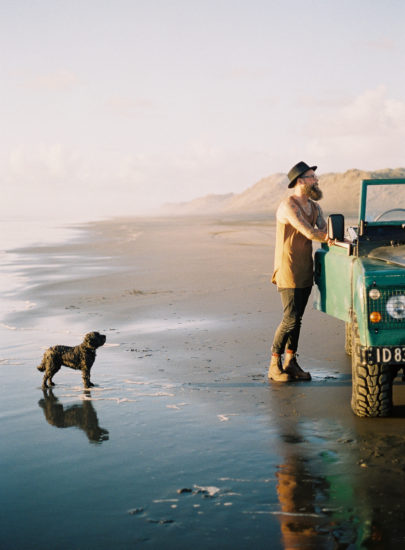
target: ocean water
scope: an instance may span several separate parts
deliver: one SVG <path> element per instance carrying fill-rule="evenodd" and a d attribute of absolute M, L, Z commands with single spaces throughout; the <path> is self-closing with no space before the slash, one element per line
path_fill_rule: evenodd
<path fill-rule="evenodd" d="M 1 240 L 0 251 L 10 250 L 30 245 L 53 244 L 51 243 L 63 242 L 74 236 L 76 232 L 75 227 L 81 223 L 85 223 L 85 220 L 77 219 L 62 221 L 58 219 L 27 217 L 9 216 L 11 217 L 3 217 L 0 221 Z"/>
<path fill-rule="evenodd" d="M 79 222 L 63 223 L 57 220 L 10 217 L 0 220 L 0 262 L 1 266 L 0 273 L 0 306 L 1 310 L 0 325 L 4 324 L 4 318 L 10 313 L 29 311 L 36 306 L 34 301 L 19 298 L 19 293 L 27 288 L 30 283 L 28 271 L 30 263 L 27 255 L 20 254 L 19 250 L 34 246 L 44 246 L 59 243 L 64 243 L 79 237 Z"/>

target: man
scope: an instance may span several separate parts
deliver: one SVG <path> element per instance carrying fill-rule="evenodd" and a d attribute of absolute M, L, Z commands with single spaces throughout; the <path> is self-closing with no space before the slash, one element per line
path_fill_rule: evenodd
<path fill-rule="evenodd" d="M 311 380 L 310 372 L 304 372 L 298 364 L 296 358 L 301 322 L 313 284 L 313 272 L 312 241 L 327 242 L 327 226 L 320 207 L 317 203 L 322 197 L 322 192 L 318 185 L 318 179 L 315 173 L 317 167 L 309 165 L 301 161 L 288 172 L 289 187 L 294 189 L 293 194 L 281 202 L 277 211 L 277 226 L 274 271 L 272 281 L 276 285 L 280 294 L 284 311 L 283 318 L 275 333 L 272 349 L 272 355 L 268 375 L 269 379 L 279 382 L 286 382 L 292 380 Z M 284 362 L 282 364 L 282 356 L 285 352 Z"/>

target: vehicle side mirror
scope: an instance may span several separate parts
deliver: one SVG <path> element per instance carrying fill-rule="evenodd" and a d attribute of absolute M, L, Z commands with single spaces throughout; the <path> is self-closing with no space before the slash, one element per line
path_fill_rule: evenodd
<path fill-rule="evenodd" d="M 328 230 L 328 238 L 332 240 L 343 241 L 344 239 L 344 216 L 341 214 L 331 214 L 328 218 L 327 228 Z"/>

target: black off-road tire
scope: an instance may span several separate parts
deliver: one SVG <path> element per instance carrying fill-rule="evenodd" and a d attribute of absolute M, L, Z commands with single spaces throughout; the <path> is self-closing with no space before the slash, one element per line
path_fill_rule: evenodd
<path fill-rule="evenodd" d="M 383 417 L 390 416 L 392 412 L 392 385 L 393 377 L 390 365 L 377 365 L 361 364 L 360 351 L 360 341 L 357 320 L 354 316 L 352 324 L 352 395 L 351 406 L 354 413 L 360 417 Z"/>
<path fill-rule="evenodd" d="M 350 322 L 346 322 L 345 325 L 345 351 L 347 355 L 351 356 L 352 354 L 352 323 Z"/>

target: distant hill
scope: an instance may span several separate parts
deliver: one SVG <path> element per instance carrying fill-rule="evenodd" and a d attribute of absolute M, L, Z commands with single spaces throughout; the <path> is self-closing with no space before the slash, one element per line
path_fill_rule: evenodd
<path fill-rule="evenodd" d="M 163 206 L 164 214 L 173 215 L 226 214 L 273 214 L 282 198 L 290 193 L 287 176 L 283 174 L 277 173 L 262 179 L 241 193 L 219 195 L 213 194 L 182 203 L 170 203 Z M 360 183 L 364 179 L 405 178 L 405 168 L 364 171 L 356 169 L 352 169 L 342 173 L 327 173 L 320 176 L 319 184 L 324 194 L 321 204 L 325 213 L 342 213 L 347 216 L 357 214 L 359 197 Z"/>
<path fill-rule="evenodd" d="M 215 214 L 226 209 L 231 199 L 235 196 L 232 192 L 228 194 L 211 194 L 187 202 L 175 203 L 168 203 L 163 206 L 164 213 L 176 215 L 176 214 L 183 215 L 211 214 Z"/>

